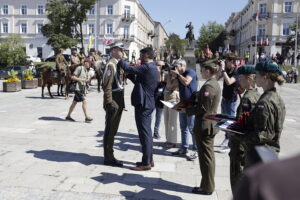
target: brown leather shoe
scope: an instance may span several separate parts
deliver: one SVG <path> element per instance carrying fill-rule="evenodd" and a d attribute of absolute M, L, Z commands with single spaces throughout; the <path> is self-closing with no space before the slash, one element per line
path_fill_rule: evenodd
<path fill-rule="evenodd" d="M 137 166 L 142 166 L 144 164 L 141 162 L 136 162 L 136 166 L 139 167 Z M 151 167 L 154 167 L 154 162 L 152 162 L 150 163 Z"/>
<path fill-rule="evenodd" d="M 151 170 L 151 165 L 149 164 L 150 165 L 140 166 L 132 167 L 129 169 L 136 171 L 144 171 Z"/>

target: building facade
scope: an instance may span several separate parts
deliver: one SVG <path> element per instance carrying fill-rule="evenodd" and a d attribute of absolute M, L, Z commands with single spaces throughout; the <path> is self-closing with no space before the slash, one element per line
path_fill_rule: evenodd
<path fill-rule="evenodd" d="M 296 23 L 296 17 L 299 12 L 300 6 L 300 0 L 249 0 L 247 4 L 242 11 L 232 14 L 227 21 L 225 25 L 230 37 L 227 42 L 227 48 L 234 52 L 237 52 L 239 56 L 243 56 L 247 53 L 250 53 L 250 61 L 254 62 L 255 50 L 256 50 L 255 45 L 256 41 L 257 41 L 257 54 L 265 53 L 267 55 L 286 54 L 287 52 L 286 40 L 291 34 L 290 26 Z M 256 33 L 257 35 L 257 40 L 256 40 Z"/>
<path fill-rule="evenodd" d="M 139 50 L 148 46 L 160 47 L 164 46 L 164 41 L 160 40 L 162 44 L 156 44 L 156 38 L 164 37 L 167 38 L 167 33 L 163 36 L 160 35 L 161 32 L 156 32 L 155 23 L 153 20 L 138 0 L 102 0 L 96 2 L 92 9 L 87 12 L 88 18 L 83 27 L 85 49 L 93 48 L 99 50 L 105 54 L 107 54 L 109 49 L 108 44 L 119 41 L 124 43 L 126 48 L 128 49 L 127 54 L 131 55 L 132 51 L 136 51 L 138 56 Z M 54 54 L 51 47 L 47 45 L 47 38 L 45 38 L 41 32 L 41 29 L 43 25 L 48 23 L 46 8 L 47 0 L 12 0 L 8 1 L 4 0 L 0 0 L 0 24 L 1 28 L 0 31 L 1 37 L 6 37 L 10 34 L 19 34 L 26 40 L 26 54 L 32 56 L 37 56 L 42 58 L 46 58 Z"/>

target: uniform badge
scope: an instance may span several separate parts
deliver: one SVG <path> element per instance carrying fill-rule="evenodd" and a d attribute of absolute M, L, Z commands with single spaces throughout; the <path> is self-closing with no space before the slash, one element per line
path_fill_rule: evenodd
<path fill-rule="evenodd" d="M 264 109 L 264 105 L 258 105 L 259 110 L 260 109 Z"/>
<path fill-rule="evenodd" d="M 208 97 L 210 93 L 207 91 L 203 94 L 207 97 L 207 95 Z"/>
<path fill-rule="evenodd" d="M 107 71 L 106 75 L 109 76 L 111 76 L 112 73 L 111 70 L 107 70 Z"/>

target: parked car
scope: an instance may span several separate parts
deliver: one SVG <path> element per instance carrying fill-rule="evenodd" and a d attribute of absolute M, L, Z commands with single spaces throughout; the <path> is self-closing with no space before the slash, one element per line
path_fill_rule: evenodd
<path fill-rule="evenodd" d="M 24 70 L 28 69 L 28 67 L 26 66 L 12 66 L 8 67 L 3 68 L 5 69 L 0 70 L 0 79 L 7 79 L 8 77 L 8 72 L 12 70 L 19 72 L 18 73 L 18 75 L 16 75 L 20 78 L 22 78 L 22 74 Z"/>
<path fill-rule="evenodd" d="M 30 62 L 41 62 L 41 58 L 40 57 L 32 56 L 26 56 L 26 60 Z"/>
<path fill-rule="evenodd" d="M 56 56 L 52 55 L 54 56 L 49 57 L 45 59 L 45 62 L 55 62 L 56 58 Z M 71 58 L 71 55 L 65 54 L 63 54 L 67 62 L 70 62 Z"/>

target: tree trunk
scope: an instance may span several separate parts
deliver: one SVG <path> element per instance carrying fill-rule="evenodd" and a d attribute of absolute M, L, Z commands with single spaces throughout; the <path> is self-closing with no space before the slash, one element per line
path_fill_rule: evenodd
<path fill-rule="evenodd" d="M 82 23 L 80 23 L 79 27 L 80 25 L 80 38 L 82 47 L 85 53 L 84 45 L 83 32 Z"/>

